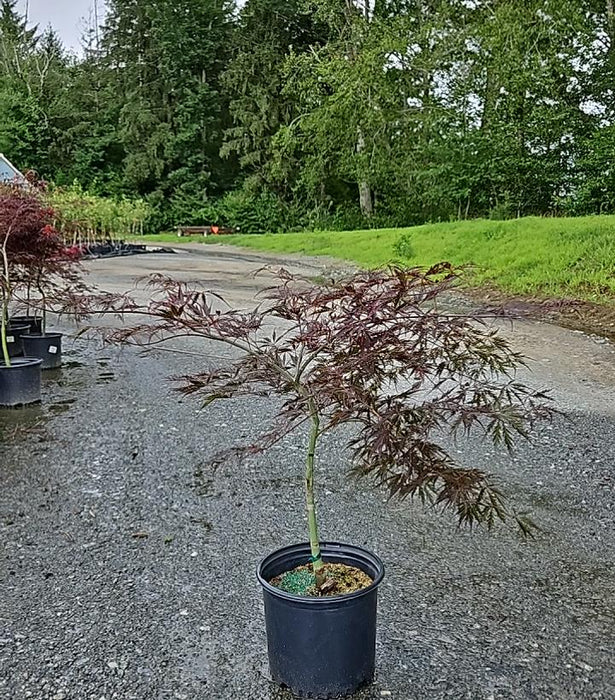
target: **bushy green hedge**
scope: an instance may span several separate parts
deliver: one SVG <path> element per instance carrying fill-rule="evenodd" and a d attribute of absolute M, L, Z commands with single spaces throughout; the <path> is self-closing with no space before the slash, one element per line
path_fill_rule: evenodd
<path fill-rule="evenodd" d="M 369 220 L 363 217 L 357 206 L 342 205 L 335 208 L 299 206 L 289 204 L 272 192 L 264 190 L 254 194 L 245 188 L 231 191 L 217 199 L 206 200 L 186 194 L 176 196 L 169 203 L 163 200 L 152 202 L 155 214 L 151 220 L 153 231 L 169 230 L 179 226 L 201 226 L 213 224 L 231 227 L 244 234 L 253 234 L 325 230 L 336 231 L 371 228 L 399 225 L 407 222 L 403 214 L 382 216 L 377 213 Z"/>
<path fill-rule="evenodd" d="M 101 197 L 91 194 L 77 185 L 63 188 L 53 188 L 45 195 L 55 214 L 55 227 L 67 237 L 77 240 L 90 240 L 100 238 L 125 238 L 145 233 L 152 213 L 151 207 L 142 199 L 122 197 L 121 198 Z"/>

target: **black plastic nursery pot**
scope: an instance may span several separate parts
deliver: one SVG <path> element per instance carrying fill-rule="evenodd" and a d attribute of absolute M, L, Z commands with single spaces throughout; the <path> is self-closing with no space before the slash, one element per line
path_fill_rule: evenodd
<path fill-rule="evenodd" d="M 12 407 L 39 402 L 41 398 L 41 365 L 43 361 L 39 358 L 25 357 L 12 359 L 10 368 L 4 362 L 0 362 L 0 406 Z"/>
<path fill-rule="evenodd" d="M 23 349 L 26 356 L 40 358 L 42 361 L 41 369 L 55 369 L 60 367 L 62 363 L 62 348 L 61 343 L 62 337 L 62 333 L 55 332 L 42 334 L 29 333 L 22 336 Z"/>
<path fill-rule="evenodd" d="M 30 331 L 30 326 L 27 324 L 21 324 L 9 323 L 6 328 L 6 338 L 9 357 L 17 357 L 23 354 L 23 349 L 22 336 Z"/>
<path fill-rule="evenodd" d="M 322 558 L 326 562 L 341 563 L 359 568 L 372 578 L 373 582 L 369 587 L 349 594 L 326 597 L 310 597 L 291 594 L 272 586 L 269 581 L 276 576 L 308 562 L 311 555 L 309 544 L 292 545 L 276 551 L 262 560 L 258 567 L 257 576 L 263 588 L 269 663 L 272 678 L 302 697 L 325 699 L 351 694 L 363 685 L 370 683 L 374 679 L 377 601 L 377 592 L 384 575 L 384 565 L 377 556 L 362 548 L 338 543 L 321 543 Z"/>
<path fill-rule="evenodd" d="M 42 318 L 34 316 L 26 315 L 20 316 L 11 316 L 9 319 L 9 324 L 14 325 L 29 325 L 29 333 L 38 334 L 42 334 Z"/>

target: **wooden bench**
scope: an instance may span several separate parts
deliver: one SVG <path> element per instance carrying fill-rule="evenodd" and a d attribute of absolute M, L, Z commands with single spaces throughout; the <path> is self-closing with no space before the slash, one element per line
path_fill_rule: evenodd
<path fill-rule="evenodd" d="M 213 225 L 207 226 L 179 226 L 177 229 L 177 236 L 180 237 L 194 235 L 201 235 L 205 236 L 210 235 L 226 235 L 234 233 L 234 228 Z"/>
<path fill-rule="evenodd" d="M 178 237 L 188 236 L 193 235 L 201 235 L 206 236 L 211 233 L 211 226 L 179 226 L 177 229 L 177 233 Z"/>

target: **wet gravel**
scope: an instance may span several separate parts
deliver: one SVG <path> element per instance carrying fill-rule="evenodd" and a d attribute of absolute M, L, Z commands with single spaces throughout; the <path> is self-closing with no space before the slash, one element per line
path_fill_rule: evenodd
<path fill-rule="evenodd" d="M 66 368 L 46 375 L 44 404 L 28 410 L 0 412 L 0 698 L 70 700 L 288 700 L 291 696 L 269 682 L 260 591 L 255 576 L 256 561 L 275 548 L 305 539 L 302 484 L 304 436 L 296 434 L 266 454 L 219 463 L 215 458 L 220 448 L 251 440 L 266 426 L 275 406 L 267 399 L 221 402 L 201 411 L 198 402 L 172 394 L 168 376 L 198 367 L 197 359 L 165 353 L 145 357 L 80 341 L 69 345 Z M 347 461 L 340 434 L 328 436 L 322 444 L 317 481 L 322 537 L 368 546 L 382 557 L 388 570 L 380 594 L 376 684 L 354 695 L 357 700 L 382 698 L 553 699 L 615 699 L 615 597 L 614 414 L 562 403 L 565 413 L 540 429 L 532 446 L 524 446 L 513 459 L 494 452 L 489 445 L 473 441 L 457 447 L 463 458 L 497 473 L 517 509 L 530 511 L 542 529 L 534 541 L 523 542 L 512 532 L 459 532 L 452 522 L 414 504 L 387 503 L 384 494 L 346 478 Z"/>

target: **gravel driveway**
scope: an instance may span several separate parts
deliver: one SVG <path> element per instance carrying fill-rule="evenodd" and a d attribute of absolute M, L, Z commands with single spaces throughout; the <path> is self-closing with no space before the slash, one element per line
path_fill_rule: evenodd
<path fill-rule="evenodd" d="M 254 571 L 258 559 L 277 547 L 305 539 L 302 484 L 304 436 L 296 434 L 264 455 L 217 463 L 218 449 L 251 439 L 264 427 L 275 408 L 267 399 L 221 402 L 201 411 L 197 401 L 177 397 L 167 377 L 221 360 L 219 350 L 203 347 L 210 360 L 169 353 L 143 356 L 81 340 L 67 342 L 66 367 L 45 377 L 43 406 L 0 413 L 0 698 L 72 700 L 286 700 L 292 696 L 269 683 L 260 594 Z M 383 494 L 346 478 L 348 464 L 337 434 L 323 440 L 317 482 L 322 538 L 367 545 L 384 559 L 388 573 L 381 589 L 376 684 L 355 695 L 358 700 L 439 698 L 553 700 L 615 698 L 615 355 L 609 343 L 544 324 L 523 323 L 505 333 L 532 359 L 527 379 L 538 387 L 551 387 L 562 414 L 537 432 L 534 445 L 522 447 L 512 460 L 486 444 L 470 442 L 456 446 L 464 459 L 498 474 L 516 509 L 530 511 L 542 529 L 535 541 L 523 542 L 512 532 L 457 531 L 454 523 L 414 504 L 387 503 Z M 135 276 L 163 270 L 226 292 L 237 305 L 251 303 L 259 285 L 248 273 L 268 260 L 265 256 L 209 246 L 173 254 L 89 262 L 93 280 L 110 289 L 127 289 Z M 322 274 L 322 261 L 282 260 L 311 276 Z"/>

